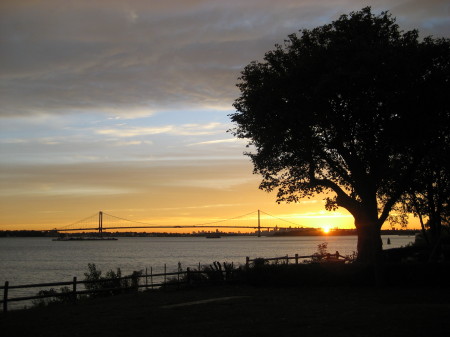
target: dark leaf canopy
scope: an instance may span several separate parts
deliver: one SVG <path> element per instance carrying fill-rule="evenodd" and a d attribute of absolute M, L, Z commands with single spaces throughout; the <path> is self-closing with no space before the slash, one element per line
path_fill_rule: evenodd
<path fill-rule="evenodd" d="M 422 157 L 448 133 L 449 113 L 450 43 L 448 39 L 419 39 L 417 30 L 402 32 L 389 12 L 373 15 L 369 7 L 344 16 L 330 24 L 290 35 L 283 45 L 277 45 L 275 49 L 266 53 L 263 62 L 252 62 L 243 71 L 238 84 L 241 94 L 234 104 L 237 112 L 230 116 L 236 127 L 232 131 L 237 137 L 248 139 L 255 150 L 248 154 L 253 161 L 255 173 L 262 174 L 261 188 L 270 191 L 278 188 L 278 199 L 290 201 L 328 189 L 337 192 L 337 204 L 346 207 L 346 202 L 361 203 L 376 198 L 384 204 L 390 204 L 402 194 L 408 181 L 420 167 Z M 331 198 L 328 207 L 334 207 Z"/>

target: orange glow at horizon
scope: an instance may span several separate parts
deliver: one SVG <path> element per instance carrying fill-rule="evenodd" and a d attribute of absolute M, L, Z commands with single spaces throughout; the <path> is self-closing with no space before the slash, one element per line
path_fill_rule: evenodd
<path fill-rule="evenodd" d="M 355 229 L 353 216 L 342 208 L 333 213 L 324 210 L 323 195 L 294 204 L 275 204 L 273 194 L 261 192 L 258 188 L 258 179 L 253 178 L 249 182 L 226 188 L 209 189 L 164 185 L 135 194 L 104 196 L 85 194 L 82 199 L 77 195 L 70 195 L 56 198 L 52 196 L 31 195 L 27 197 L 20 196 L 4 199 L 0 230 L 50 230 L 66 226 L 95 213 L 95 209 L 114 216 L 138 222 L 160 226 L 170 226 L 170 228 L 120 229 L 104 230 L 110 232 L 157 232 L 188 233 L 202 231 L 214 231 L 218 227 L 204 228 L 174 228 L 174 226 L 191 226 L 218 222 L 218 225 L 227 225 L 223 221 L 250 213 L 246 226 L 257 226 L 257 208 L 261 210 L 261 226 L 267 227 L 304 228 L 327 228 Z M 222 232 L 254 232 L 256 228 L 218 228 Z M 409 228 L 419 228 L 417 220 L 411 217 Z M 220 170 L 220 174 L 231 173 L 230 169 L 224 173 Z M 28 212 L 22 212 L 25 204 Z M 237 167 L 236 171 L 241 172 L 243 168 Z M 385 223 L 384 228 L 389 228 L 389 224 Z M 109 225 L 104 223 L 104 228 Z"/>
<path fill-rule="evenodd" d="M 258 219 L 256 213 L 238 223 L 234 223 L 239 226 L 247 226 L 250 228 L 237 228 L 221 227 L 222 225 L 227 226 L 233 226 L 233 224 L 227 223 L 227 218 L 215 216 L 191 216 L 145 217 L 139 218 L 135 215 L 130 217 L 124 216 L 123 217 L 136 222 L 142 222 L 142 225 L 148 224 L 155 225 L 155 228 L 117 229 L 107 229 L 108 225 L 104 222 L 105 232 L 126 232 L 167 233 L 177 233 L 212 232 L 218 230 L 225 233 L 229 232 L 244 233 L 257 232 L 256 228 Z M 335 214 L 329 211 L 327 215 L 322 214 L 318 215 L 304 215 L 300 214 L 283 212 L 282 214 L 272 213 L 272 218 L 261 213 L 261 227 L 268 227 L 271 230 L 276 227 L 281 228 L 314 228 L 321 229 L 324 234 L 329 234 L 333 228 L 346 229 L 354 229 L 354 221 L 352 216 L 343 214 L 338 212 Z M 51 230 L 57 228 L 62 228 L 66 226 L 67 222 L 62 224 L 44 225 L 36 225 L 19 224 L 12 226 L 0 226 L 0 230 Z M 411 222 L 408 228 L 413 229 L 420 228 Z M 391 227 L 386 223 L 383 227 L 387 230 Z M 212 227 L 203 227 L 201 226 L 210 224 Z M 229 219 L 233 218 L 234 214 L 230 214 Z M 276 218 L 281 219 L 277 223 Z M 262 230 L 267 230 L 267 228 L 263 228 Z M 213 225 L 217 223 L 217 227 Z"/>

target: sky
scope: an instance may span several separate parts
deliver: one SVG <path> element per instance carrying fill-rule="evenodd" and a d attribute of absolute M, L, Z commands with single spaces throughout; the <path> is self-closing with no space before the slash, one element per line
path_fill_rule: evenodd
<path fill-rule="evenodd" d="M 324 195 L 294 204 L 277 204 L 275 193 L 269 194 L 258 189 L 260 177 L 253 174 L 249 158 L 243 155 L 246 143 L 226 131 L 233 127 L 228 116 L 234 112 L 232 105 L 239 94 L 236 84 L 243 68 L 253 60 L 262 60 L 264 54 L 292 33 L 329 23 L 342 15 L 371 5 L 374 13 L 389 9 L 403 30 L 419 29 L 421 36 L 450 37 L 450 2 L 442 0 L 384 0 L 376 1 L 338 0 L 207 0 L 74 0 L 1 0 L 0 8 L 0 230 L 59 228 L 100 211 L 128 219 L 157 224 L 194 224 L 239 216 L 259 209 L 306 227 L 327 226 L 353 228 L 353 218 L 343 209 L 333 212 L 324 211 Z"/>

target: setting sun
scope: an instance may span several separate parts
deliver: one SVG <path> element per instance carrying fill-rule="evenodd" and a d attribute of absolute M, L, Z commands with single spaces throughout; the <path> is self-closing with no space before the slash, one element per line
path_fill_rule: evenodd
<path fill-rule="evenodd" d="M 328 226 L 324 226 L 322 229 L 325 234 L 328 234 L 330 232 L 330 228 Z"/>

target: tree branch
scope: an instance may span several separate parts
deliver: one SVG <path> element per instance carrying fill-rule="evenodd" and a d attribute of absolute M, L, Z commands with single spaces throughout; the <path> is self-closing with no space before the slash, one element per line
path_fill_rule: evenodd
<path fill-rule="evenodd" d="M 347 193 L 337 184 L 330 180 L 326 179 L 318 179 L 314 178 L 310 180 L 313 184 L 329 188 L 333 190 L 337 195 L 336 201 L 338 205 L 347 209 L 351 214 L 355 216 L 360 210 L 360 206 L 359 202 L 347 195 Z"/>
<path fill-rule="evenodd" d="M 399 183 L 397 185 L 396 191 L 394 192 L 386 203 L 380 216 L 378 221 L 380 228 L 386 220 L 389 215 L 389 213 L 396 202 L 398 202 L 401 196 L 406 193 L 409 186 L 409 183 L 412 178 L 421 157 L 416 154 L 410 167 L 402 177 L 398 179 Z"/>

